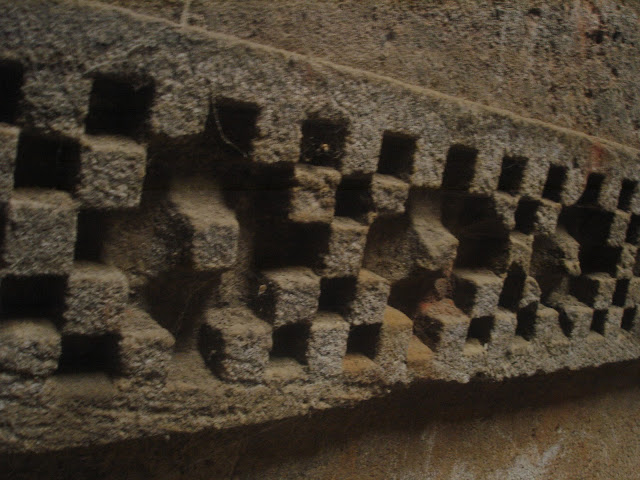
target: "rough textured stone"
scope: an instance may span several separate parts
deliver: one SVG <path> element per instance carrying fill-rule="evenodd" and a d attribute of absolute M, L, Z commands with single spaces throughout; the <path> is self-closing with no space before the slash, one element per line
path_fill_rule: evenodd
<path fill-rule="evenodd" d="M 454 300 L 457 306 L 463 310 L 469 317 L 473 318 L 489 316 L 493 314 L 497 306 L 502 285 L 501 279 L 492 273 L 485 271 L 476 272 L 472 271 L 456 271 L 454 274 L 456 280 L 456 284 L 454 292 Z"/>
<path fill-rule="evenodd" d="M 247 309 L 237 308 L 226 308 L 228 309 L 210 310 L 200 332 L 199 348 L 206 362 L 215 373 L 225 380 L 234 381 L 259 382 L 263 379 L 270 352 L 272 347 L 271 328 L 268 324 L 252 315 Z"/>
<path fill-rule="evenodd" d="M 0 21 L 3 44 L 2 72 L 16 60 L 21 78 L 17 121 L 23 135 L 81 144 L 85 162 L 80 162 L 80 184 L 70 193 L 14 190 L 4 213 L 5 226 L 3 312 L 11 311 L 10 282 L 33 282 L 53 273 L 60 282 L 73 279 L 76 202 L 83 221 L 75 256 L 81 256 L 90 236 L 100 260 L 123 272 L 131 289 L 126 310 L 113 320 L 115 334 L 90 334 L 90 329 L 63 336 L 63 374 L 31 381 L 9 372 L 0 373 L 2 406 L 16 421 L 0 431 L 3 448 L 15 450 L 63 448 L 149 435 L 158 436 L 213 427 L 220 429 L 305 415 L 312 410 L 351 405 L 389 392 L 391 382 L 429 381 L 431 387 L 487 378 L 497 383 L 510 378 L 582 369 L 640 357 L 636 273 L 638 152 L 628 142 L 624 145 L 404 83 L 380 75 L 189 27 L 190 12 L 202 7 L 201 0 L 183 4 L 180 25 L 93 2 L 7 3 Z M 505 12 L 521 7 L 475 7 L 482 21 L 503 22 L 490 38 L 504 40 L 510 33 Z M 606 275 L 615 286 L 609 305 L 602 287 L 593 295 L 574 286 Z M 539 41 L 537 22 L 547 22 L 547 8 L 526 6 L 523 19 Z M 616 33 L 590 31 L 576 38 L 609 41 Z M 523 77 L 506 69 L 496 76 L 510 85 Z M 354 286 L 329 300 L 326 285 Z M 24 311 L 42 308 L 36 294 L 24 301 Z M 566 116 L 574 101 L 565 97 L 557 114 Z M 71 298 L 78 300 L 91 297 L 88 283 Z M 502 285 L 514 287 L 510 301 L 501 301 Z M 446 23 L 458 34 L 459 11 Z M 523 51 L 523 59 L 544 53 L 537 47 Z M 144 11 L 168 11 L 154 1 Z M 234 310 L 226 322 L 213 315 Z M 452 57 L 470 72 L 467 58 Z M 396 152 L 386 151 L 393 136 Z M 586 98 L 604 98 L 592 90 Z M 146 155 L 144 183 L 140 168 Z"/>
<path fill-rule="evenodd" d="M 320 272 L 323 277 L 345 277 L 356 276 L 361 266 L 369 228 L 352 219 L 344 217 L 336 217 L 331 221 L 327 250 L 322 259 L 322 265 Z"/>
<path fill-rule="evenodd" d="M 334 215 L 335 199 L 335 192 L 340 179 L 340 173 L 334 169 L 304 165 L 296 165 L 294 172 L 294 178 L 297 185 L 292 188 L 291 199 L 291 209 L 289 213 L 289 219 L 296 222 L 322 222 L 327 223 L 331 221 Z"/>
<path fill-rule="evenodd" d="M 86 136 L 82 140 L 79 179 L 79 184 L 75 192 L 76 197 L 81 201 L 83 207 L 98 209 L 131 208 L 139 205 L 146 168 L 146 153 L 144 148 L 132 141 L 121 138 Z"/>
<path fill-rule="evenodd" d="M 372 199 L 375 210 L 379 215 L 396 215 L 404 213 L 405 209 L 405 204 L 407 200 L 409 192 L 409 186 L 407 183 L 388 175 L 375 174 L 372 178 L 371 188 L 372 192 Z"/>
<path fill-rule="evenodd" d="M 391 307 L 387 307 L 384 314 L 378 344 L 376 356 L 376 362 L 380 364 L 382 368 L 387 381 L 392 383 L 405 381 L 407 359 L 409 343 L 413 335 L 413 322 L 401 312 Z"/>
<path fill-rule="evenodd" d="M 295 267 L 262 272 L 260 283 L 257 293 L 256 302 L 258 311 L 275 326 L 299 322 L 311 319 L 317 311 L 320 292 L 320 279 L 310 269 Z"/>
<path fill-rule="evenodd" d="M 127 280 L 123 273 L 113 267 L 87 262 L 75 262 L 67 282 L 67 289 L 65 295 L 65 310 L 63 316 L 65 321 L 62 330 L 65 334 L 78 334 L 93 335 L 114 330 L 113 320 L 124 310 L 127 303 L 129 294 L 129 288 Z"/>
<path fill-rule="evenodd" d="M 313 319 L 310 330 L 310 335 L 307 358 L 311 372 L 321 377 L 334 377 L 338 375 L 342 372 L 342 366 L 343 358 L 346 352 L 347 344 L 347 338 L 349 330 L 349 324 L 339 315 L 325 312 L 321 312 Z"/>
<path fill-rule="evenodd" d="M 40 376 L 52 374 L 58 367 L 58 360 L 61 352 L 60 341 L 60 336 L 52 322 L 45 319 L 17 319 L 0 321 L 0 369 L 4 372 L 15 372 L 23 375 Z"/>
<path fill-rule="evenodd" d="M 572 288 L 572 292 L 577 299 L 596 309 L 604 309 L 610 306 L 612 301 L 614 292 L 616 287 L 616 279 L 611 277 L 607 274 L 597 274 L 584 275 L 575 279 Z"/>
<path fill-rule="evenodd" d="M 461 311 L 449 300 L 445 300 L 425 306 L 419 313 L 419 316 L 415 319 L 417 336 L 433 350 L 448 356 L 455 355 L 459 355 L 464 345 L 469 327 L 469 318 Z"/>
<path fill-rule="evenodd" d="M 219 189 L 215 184 L 202 179 L 193 179 L 189 181 L 177 181 L 172 185 L 169 195 L 170 208 L 176 209 L 174 215 L 178 217 L 177 221 L 188 231 L 188 254 L 193 267 L 197 270 L 214 270 L 230 268 L 236 260 L 238 247 L 239 226 L 234 214 L 225 204 Z"/>
<path fill-rule="evenodd" d="M 7 219 L 4 235 L 4 272 L 22 275 L 47 274 L 62 274 L 70 271 L 73 263 L 74 247 L 76 236 L 76 212 L 74 204 L 67 193 L 50 190 L 30 189 L 20 189 L 14 191 L 7 207 Z"/>
<path fill-rule="evenodd" d="M 121 338 L 118 345 L 118 364 L 120 372 L 124 375 L 145 380 L 163 380 L 167 375 L 175 341 L 171 334 L 155 322 L 143 311 L 136 309 L 127 309 L 120 316 L 118 320 L 118 333 Z"/>
<path fill-rule="evenodd" d="M 378 323 L 382 320 L 386 307 L 390 289 L 388 282 L 382 277 L 363 269 L 360 272 L 357 278 L 353 297 L 345 309 L 344 315 L 346 320 L 350 323 L 356 325 L 363 324 Z"/>

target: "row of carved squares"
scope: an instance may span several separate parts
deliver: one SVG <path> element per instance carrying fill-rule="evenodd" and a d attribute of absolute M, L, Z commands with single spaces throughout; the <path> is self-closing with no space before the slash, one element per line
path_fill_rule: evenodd
<path fill-rule="evenodd" d="M 152 79 L 143 76 L 131 78 L 100 74 L 94 77 L 89 100 L 89 113 L 86 119 L 86 133 L 121 135 L 139 138 L 144 127 L 154 97 L 154 84 Z M 256 123 L 260 108 L 253 104 L 223 100 L 212 109 L 215 132 L 229 153 L 239 153 L 245 157 L 251 149 L 251 143 L 257 132 Z M 302 124 L 301 161 L 337 168 L 343 154 L 348 127 L 347 123 L 323 119 L 308 119 Z M 387 131 L 383 135 L 377 171 L 408 181 L 413 169 L 413 159 L 416 147 L 416 138 L 409 135 Z M 18 108 L 23 77 L 23 68 L 19 62 L 3 60 L 0 64 L 0 90 L 3 94 L 0 106 L 0 121 L 13 123 Z M 448 189 L 468 188 L 474 174 L 477 150 L 461 146 L 453 146 L 449 151 L 443 177 L 443 188 Z M 504 156 L 497 190 L 513 193 L 519 192 L 527 164 L 525 157 Z M 567 167 L 550 165 L 542 196 L 558 202 L 567 177 Z M 630 210 L 638 188 L 638 181 L 623 178 L 618 199 L 618 208 L 625 211 Z M 593 173 L 588 176 L 581 203 L 596 203 L 601 192 L 604 175 Z M 68 184 L 68 175 L 64 175 L 54 182 L 56 175 L 47 175 L 47 181 L 57 183 L 63 190 Z M 19 174 L 20 181 L 33 182 L 28 176 L 22 177 L 28 169 Z"/>
<path fill-rule="evenodd" d="M 91 134 L 123 135 L 138 139 L 143 132 L 145 123 L 153 100 L 154 90 L 153 82 L 149 79 L 139 79 L 135 80 L 106 75 L 98 75 L 94 78 L 89 100 L 89 111 L 85 123 L 85 132 Z M 12 124 L 16 122 L 19 112 L 22 95 L 21 91 L 24 81 L 24 68 L 19 62 L 8 60 L 0 60 L 0 122 Z"/>
<path fill-rule="evenodd" d="M 142 76 L 138 78 L 128 78 L 115 75 L 96 75 L 93 80 L 89 101 L 89 109 L 85 122 L 85 133 L 92 135 L 116 135 L 140 139 L 145 133 L 148 118 L 154 95 L 154 83 L 152 79 Z M 247 157 L 252 149 L 252 141 L 257 135 L 257 119 L 260 111 L 257 105 L 223 99 L 212 108 L 205 129 L 205 134 L 212 134 L 227 154 Z M 310 119 L 302 123 L 301 161 L 326 166 L 339 167 L 339 162 L 343 154 L 348 125 L 321 119 Z M 396 176 L 407 180 L 412 170 L 416 139 L 409 136 L 384 132 L 378 170 L 382 173 Z M 0 89 L 2 100 L 0 104 L 0 122 L 15 123 L 20 101 L 23 78 L 23 67 L 17 62 L 3 61 L 0 65 Z M 68 178 L 62 182 L 68 189 Z"/>
<path fill-rule="evenodd" d="M 442 183 L 442 188 L 446 190 L 460 190 L 465 191 L 470 190 L 477 168 L 478 149 L 461 145 L 454 145 L 448 150 Z M 503 156 L 497 190 L 514 195 L 520 194 L 526 174 L 529 160 L 525 157 L 511 156 Z M 556 202 L 561 202 L 563 194 L 569 175 L 569 168 L 565 166 L 550 164 L 541 194 L 542 198 Z M 577 203 L 583 205 L 599 205 L 605 182 L 605 175 L 598 173 L 591 173 L 587 177 L 583 193 Z M 620 184 L 617 200 L 617 209 L 629 212 L 635 203 L 638 193 L 638 181 L 627 179 L 623 179 Z"/>
<path fill-rule="evenodd" d="M 477 342 L 483 346 L 494 342 L 494 331 L 496 327 L 496 317 L 490 314 L 489 316 L 477 317 L 470 320 L 469 326 L 467 332 L 466 342 Z M 512 333 L 513 338 L 519 337 L 527 341 L 533 340 L 536 335 L 536 316 L 538 305 L 535 303 L 519 310 L 516 315 L 516 320 L 515 329 Z"/>
<path fill-rule="evenodd" d="M 389 293 L 389 286 L 385 280 L 369 272 L 363 272 L 357 277 L 319 278 L 310 269 L 298 267 L 265 271 L 261 278 L 261 286 L 253 302 L 254 310 L 274 327 L 274 352 L 285 351 L 284 345 L 302 345 L 309 334 L 309 318 L 319 318 L 328 315 L 336 316 L 354 326 L 355 331 L 359 331 L 355 326 L 376 324 L 382 321 Z"/>
<path fill-rule="evenodd" d="M 274 329 L 272 335 L 272 348 L 270 352 L 270 357 L 272 360 L 284 358 L 294 359 L 301 364 L 307 364 L 307 352 L 310 333 L 310 325 L 306 323 L 296 323 L 282 326 Z M 364 355 L 371 359 L 375 359 L 380 334 L 381 324 L 375 323 L 364 325 L 350 325 L 347 341 L 346 355 L 356 353 Z"/>
<path fill-rule="evenodd" d="M 87 133 L 128 135 L 135 138 L 148 112 L 153 96 L 153 82 L 148 80 L 134 82 L 107 76 L 96 76 L 91 90 L 90 109 L 87 119 Z M 45 186 L 69 190 L 77 170 L 75 149 L 72 143 L 40 141 L 25 149 L 24 162 L 19 161 L 16 171 L 16 185 Z M 215 125 L 213 132 L 220 136 L 221 143 L 233 153 L 240 153 L 245 157 L 250 150 L 252 139 L 257 134 L 256 123 L 259 110 L 255 105 L 227 101 L 219 103 L 212 111 Z M 301 160 L 316 164 L 337 167 L 344 150 L 347 125 L 325 120 L 306 120 L 302 126 Z M 384 132 L 378 166 L 378 172 L 395 176 L 408 182 L 413 168 L 413 158 L 416 147 L 416 138 L 402 134 Z M 449 151 L 443 179 L 443 188 L 467 189 L 474 174 L 477 150 L 460 146 L 453 146 Z M 497 189 L 511 193 L 517 193 L 522 183 L 527 162 L 527 158 L 504 156 Z M 543 192 L 543 198 L 559 201 L 561 192 L 567 177 L 567 167 L 551 165 Z M 579 203 L 587 204 L 596 203 L 602 187 L 603 175 L 591 174 L 587 180 L 585 190 Z M 617 207 L 628 212 L 637 193 L 638 182 L 626 179 L 622 183 Z M 5 88 L 16 90 L 20 84 L 20 68 L 5 62 L 2 70 Z M 56 162 L 44 162 L 45 155 L 29 155 L 37 149 L 56 150 Z"/>
<path fill-rule="evenodd" d="M 637 306 L 633 306 L 624 309 L 616 308 L 594 310 L 590 326 L 590 332 L 594 332 L 604 336 L 610 336 L 621 329 L 627 331 L 631 331 L 637 326 Z"/>
<path fill-rule="evenodd" d="M 632 331 L 637 325 L 638 308 L 633 306 L 622 309 L 593 309 L 591 318 L 588 327 L 590 332 L 594 332 L 603 336 L 609 336 L 619 330 Z M 538 304 L 533 304 L 518 311 L 516 317 L 516 326 L 513 337 L 519 337 L 527 341 L 535 340 L 537 333 L 537 314 Z M 494 342 L 493 333 L 495 326 L 495 316 L 486 316 L 471 319 L 468 328 L 466 342 L 477 342 L 481 345 L 486 345 Z M 566 337 L 571 338 L 573 334 L 573 326 L 562 325 L 562 316 L 559 316 L 558 328 L 562 329 Z"/>
<path fill-rule="evenodd" d="M 527 276 L 526 272 L 518 265 L 512 265 L 502 283 L 502 288 L 495 306 L 517 313 L 517 323 L 516 334 L 528 340 L 535 336 L 536 313 L 540 292 L 534 279 Z M 637 295 L 636 291 L 637 282 L 628 278 L 615 279 L 607 276 L 607 284 L 611 284 L 607 298 L 600 299 L 601 293 L 593 292 L 599 296 L 589 300 L 583 295 L 577 298 L 586 302 L 593 307 L 595 312 L 606 311 L 610 308 L 624 310 L 624 317 L 619 326 L 629 331 L 636 318 L 631 313 L 636 311 L 635 299 Z M 474 338 L 484 344 L 489 341 L 494 322 L 493 310 L 478 310 L 472 305 L 465 305 L 461 308 L 469 312 L 481 311 L 485 314 L 472 319 L 468 335 L 470 339 Z M 601 314 L 595 314 L 592 330 L 602 333 L 604 329 L 603 323 L 599 321 Z M 485 296 L 490 293 L 488 289 Z M 591 290 L 596 287 L 590 286 Z"/>
<path fill-rule="evenodd" d="M 342 160 L 345 154 L 345 146 L 349 131 L 347 123 L 324 119 L 312 118 L 303 122 L 301 130 L 302 135 L 300 146 L 300 162 L 320 166 L 340 169 Z M 409 183 L 413 169 L 417 138 L 407 134 L 385 131 L 383 135 L 378 160 L 377 173 L 393 176 Z"/>

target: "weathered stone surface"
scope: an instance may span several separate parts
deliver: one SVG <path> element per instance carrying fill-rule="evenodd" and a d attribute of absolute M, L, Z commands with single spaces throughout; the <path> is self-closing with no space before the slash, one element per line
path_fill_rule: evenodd
<path fill-rule="evenodd" d="M 387 381 L 391 383 L 406 381 L 406 367 L 409 343 L 413 335 L 413 322 L 401 312 L 391 307 L 387 307 L 384 313 L 380 334 L 376 357 L 376 362 L 381 365 Z"/>
<path fill-rule="evenodd" d="M 385 312 L 390 289 L 388 282 L 382 277 L 364 269 L 359 272 L 355 286 L 355 289 L 353 297 L 345 309 L 344 314 L 346 320 L 353 325 L 376 323 L 380 323 Z"/>
<path fill-rule="evenodd" d="M 48 375 L 54 372 L 58 367 L 58 360 L 61 352 L 60 341 L 60 336 L 52 322 L 46 319 L 16 319 L 0 321 L 0 370 L 4 372 L 12 372 L 24 375 L 39 376 Z"/>
<path fill-rule="evenodd" d="M 454 293 L 454 300 L 457 306 L 466 313 L 469 317 L 473 318 L 489 316 L 493 314 L 498 304 L 499 297 L 502 287 L 502 283 L 501 279 L 492 273 L 487 271 L 456 271 L 454 274 L 456 283 Z"/>
<path fill-rule="evenodd" d="M 123 312 L 117 322 L 118 333 L 121 338 L 118 344 L 118 366 L 121 374 L 141 380 L 164 380 L 168 372 L 172 356 L 175 340 L 169 332 L 160 326 L 145 312 L 131 307 Z"/>
<path fill-rule="evenodd" d="M 4 248 L 3 259 L 5 264 L 4 271 L 8 273 L 23 275 L 52 274 L 62 274 L 70 272 L 73 262 L 76 233 L 76 213 L 75 206 L 68 193 L 50 190 L 31 189 L 19 189 L 14 191 L 7 207 L 7 220 L 4 232 Z"/>
<path fill-rule="evenodd" d="M 239 226 L 234 214 L 224 203 L 220 190 L 215 184 L 202 179 L 192 179 L 191 183 L 183 180 L 177 181 L 172 185 L 169 195 L 170 210 L 175 209 L 172 213 L 188 232 L 187 248 L 193 267 L 197 270 L 214 270 L 230 268 L 236 260 L 238 247 Z"/>
<path fill-rule="evenodd" d="M 11 323 L 37 310 L 56 322 L 64 336 L 63 359 L 63 374 L 36 381 L 21 378 L 10 365 L 1 372 L 2 406 L 20 414 L 18 423 L 1 431 L 2 447 L 13 450 L 59 448 L 214 427 L 222 428 L 304 415 L 312 410 L 349 405 L 389 391 L 390 383 L 407 383 L 415 379 L 465 383 L 475 378 L 499 380 L 637 359 L 640 355 L 637 276 L 638 152 L 627 146 L 389 80 L 384 77 L 188 27 L 188 5 L 181 26 L 96 4 L 57 2 L 39 5 L 12 3 L 0 18 L 3 46 L 0 73 L 15 60 L 24 74 L 17 122 L 25 138 L 33 136 L 80 145 L 79 176 L 45 183 L 71 191 L 10 189 L 12 153 L 4 163 L 5 187 L 2 311 Z M 24 291 L 16 301 L 11 282 L 38 282 L 48 275 L 68 285 L 66 313 L 42 302 L 38 293 Z M 77 267 L 89 242 L 105 265 L 86 275 Z M 18 132 L 3 125 L 7 156 Z M 81 209 L 82 236 L 74 253 L 77 208 Z M 508 283 L 511 299 L 500 302 Z M 14 348 L 6 365 L 20 358 Z M 25 372 L 37 368 L 24 359 Z"/>
<path fill-rule="evenodd" d="M 322 258 L 322 266 L 319 272 L 324 277 L 349 277 L 356 276 L 361 267 L 365 246 L 367 239 L 368 227 L 352 219 L 344 217 L 335 217 L 329 226 L 330 230 L 327 249 Z"/>
<path fill-rule="evenodd" d="M 309 344 L 307 358 L 311 372 L 321 377 L 334 377 L 338 375 L 342 372 L 342 366 L 343 358 L 346 352 L 349 328 L 349 324 L 339 315 L 325 312 L 320 312 L 313 320 L 311 324 Z"/>
<path fill-rule="evenodd" d="M 316 276 L 311 270 L 299 267 L 293 267 L 262 272 L 255 301 L 257 309 L 266 319 L 276 326 L 310 320 L 317 312 L 320 293 L 320 277 Z"/>
<path fill-rule="evenodd" d="M 294 172 L 294 180 L 297 184 L 292 189 L 289 219 L 296 222 L 320 222 L 329 223 L 334 216 L 335 198 L 335 192 L 340 179 L 340 173 L 336 170 L 329 168 L 304 165 L 296 165 Z"/>
<path fill-rule="evenodd" d="M 113 320 L 123 311 L 128 301 L 129 289 L 127 280 L 123 273 L 112 267 L 89 262 L 75 262 L 67 282 L 67 289 L 65 295 L 65 309 L 63 315 L 65 321 L 62 330 L 66 334 L 78 334 L 93 335 L 114 330 Z"/>
<path fill-rule="evenodd" d="M 376 213 L 380 215 L 398 215 L 404 213 L 405 209 L 405 204 L 409 194 L 409 184 L 392 176 L 376 174 L 372 178 L 371 188 L 372 192 L 372 199 Z"/>
<path fill-rule="evenodd" d="M 229 381 L 259 382 L 263 379 L 272 344 L 271 333 L 271 328 L 268 324 L 254 316 L 249 310 L 241 308 L 227 308 L 221 309 L 209 310 L 206 315 L 206 319 L 200 331 L 199 348 L 202 355 L 209 367 L 222 378 Z"/>
<path fill-rule="evenodd" d="M 86 136 L 82 139 L 80 159 L 79 184 L 74 193 L 85 208 L 106 209 L 133 208 L 139 205 L 146 168 L 146 152 L 143 147 L 132 141 L 121 138 Z"/>

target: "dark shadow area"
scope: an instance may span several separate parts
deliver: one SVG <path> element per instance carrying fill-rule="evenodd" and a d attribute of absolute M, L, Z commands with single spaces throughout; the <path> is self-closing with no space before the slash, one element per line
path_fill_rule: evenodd
<path fill-rule="evenodd" d="M 210 136 L 209 140 L 215 143 L 222 152 L 233 159 L 249 158 L 253 148 L 252 141 L 258 135 L 257 122 L 260 111 L 257 105 L 249 103 L 243 103 L 230 100 L 220 100 L 211 111 L 205 129 L 205 135 Z"/>
<path fill-rule="evenodd" d="M 525 169 L 527 163 L 527 159 L 522 157 L 509 157 L 507 156 L 503 158 L 498 185 L 498 190 L 513 194 L 519 193 L 524 176 Z"/>
<path fill-rule="evenodd" d="M 535 334 L 536 313 L 538 305 L 534 303 L 518 311 L 517 316 L 517 321 L 516 334 L 522 337 L 526 340 L 532 340 Z"/>
<path fill-rule="evenodd" d="M 562 193 L 567 177 L 567 168 L 555 165 L 550 165 L 543 191 L 543 197 L 556 202 L 560 202 Z"/>
<path fill-rule="evenodd" d="M 307 364 L 307 350 L 309 335 L 309 324 L 292 324 L 281 326 L 273 331 L 273 346 L 270 355 L 270 359 L 283 358 L 291 358 L 302 364 Z"/>
<path fill-rule="evenodd" d="M 618 204 L 618 209 L 625 211 L 630 211 L 633 199 L 633 198 L 636 193 L 638 185 L 638 182 L 630 180 L 623 180 L 621 190 L 619 195 Z"/>
<path fill-rule="evenodd" d="M 357 280 L 355 277 L 340 277 L 338 278 L 325 278 L 321 279 L 321 294 L 319 300 L 319 310 L 326 311 L 331 311 L 339 313 L 343 312 L 348 305 L 352 302 L 355 296 Z"/>
<path fill-rule="evenodd" d="M 313 117 L 305 121 L 302 125 L 302 137 L 300 147 L 300 162 L 321 166 L 339 168 L 343 157 L 345 153 L 345 144 L 348 133 L 348 125 L 344 122 L 324 119 Z"/>
<path fill-rule="evenodd" d="M 373 209 L 373 202 L 371 198 L 371 177 L 364 177 L 353 176 L 349 177 L 343 177 L 337 189 L 336 194 L 335 215 L 353 218 L 358 221 L 364 221 L 368 212 Z"/>
<path fill-rule="evenodd" d="M 603 184 L 605 178 L 604 175 L 597 173 L 592 173 L 588 176 L 586 185 L 584 191 L 582 195 L 579 199 L 577 203 L 581 205 L 597 205 L 600 197 Z"/>
<path fill-rule="evenodd" d="M 111 334 L 90 336 L 84 335 L 70 335 L 62 338 L 62 351 L 59 363 L 58 373 L 62 374 L 79 373 L 88 373 L 101 372 L 111 374 L 116 374 L 118 367 L 118 336 Z"/>
<path fill-rule="evenodd" d="M 31 133 L 22 133 L 19 139 L 14 176 L 14 184 L 15 188 L 24 187 L 34 187 L 55 189 L 67 191 L 72 191 L 78 181 L 80 166 L 80 152 L 79 145 L 73 140 L 65 138 L 54 138 Z"/>
<path fill-rule="evenodd" d="M 77 228 L 77 233 L 74 256 L 75 260 L 98 262 L 100 261 L 106 232 L 106 221 L 107 215 L 103 212 L 91 210 L 83 210 L 78 213 Z"/>
<path fill-rule="evenodd" d="M 607 315 L 607 310 L 595 310 L 593 316 L 591 325 L 590 330 L 598 333 L 604 336 L 605 332 L 605 328 Z"/>
<path fill-rule="evenodd" d="M 471 185 L 475 172 L 478 151 L 474 148 L 461 145 L 453 145 L 448 151 L 445 168 L 443 173 L 442 188 L 449 190 L 468 190 Z"/>
<path fill-rule="evenodd" d="M 523 199 L 519 201 L 515 214 L 516 230 L 528 235 L 533 233 L 536 221 L 536 215 L 539 205 L 538 201 L 526 199 Z"/>
<path fill-rule="evenodd" d="M 359 353 L 373 359 L 376 357 L 381 327 L 381 324 L 371 324 L 369 325 L 361 325 L 351 326 L 348 338 L 347 347 L 347 354 Z"/>
<path fill-rule="evenodd" d="M 0 286 L 0 317 L 5 318 L 45 318 L 56 320 L 62 312 L 64 305 L 64 297 L 66 285 L 66 278 L 61 276 L 41 275 L 28 277 L 14 276 L 8 276 L 3 279 Z"/>
<path fill-rule="evenodd" d="M 204 319 L 204 313 L 207 308 L 216 304 L 219 300 L 219 292 L 220 278 L 219 274 L 206 272 L 197 272 L 179 267 L 150 279 L 143 293 L 147 310 L 151 317 L 170 332 L 176 338 L 175 351 L 183 351 L 197 346 L 197 338 L 200 327 Z"/>
<path fill-rule="evenodd" d="M 147 121 L 154 94 L 154 85 L 150 79 L 137 79 L 121 78 L 108 75 L 99 75 L 94 80 L 90 96 L 89 111 L 86 121 L 86 134 L 122 135 L 137 139 L 144 135 Z"/>
<path fill-rule="evenodd" d="M 483 345 L 487 344 L 490 340 L 492 331 L 494 326 L 494 317 L 482 317 L 480 318 L 475 318 L 471 320 L 467 335 L 467 340 L 474 339 L 479 341 Z"/>
<path fill-rule="evenodd" d="M 413 171 L 414 155 L 416 148 L 416 138 L 397 133 L 385 132 L 383 136 L 378 166 L 378 173 L 392 175 L 408 182 Z"/>
<path fill-rule="evenodd" d="M 19 62 L 4 60 L 0 60 L 0 122 L 11 123 L 15 123 L 21 98 L 21 90 L 23 82 L 23 78 L 24 70 L 22 66 Z"/>

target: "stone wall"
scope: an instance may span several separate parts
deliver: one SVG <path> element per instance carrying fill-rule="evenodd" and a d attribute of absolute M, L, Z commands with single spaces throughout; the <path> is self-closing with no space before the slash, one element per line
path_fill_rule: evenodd
<path fill-rule="evenodd" d="M 637 106 L 636 79 L 640 66 L 637 53 L 639 16 L 637 3 L 632 1 L 588 0 L 551 2 L 517 1 L 395 2 L 390 0 L 371 2 L 327 0 L 315 2 L 284 0 L 276 3 L 257 0 L 239 2 L 210 0 L 174 1 L 159 0 L 151 1 L 113 0 L 106 3 L 118 4 L 173 20 L 373 72 L 456 96 L 635 146 L 639 145 L 640 111 Z"/>
<path fill-rule="evenodd" d="M 261 45 L 189 25 L 211 26 L 219 4 L 145 4 L 139 8 L 165 19 L 100 4 L 34 1 L 7 5 L 0 26 L 1 139 L 2 251 L 0 374 L 3 415 L 10 420 L 0 431 L 4 451 L 39 452 L 212 428 L 238 428 L 238 436 L 253 435 L 253 425 L 335 407 L 347 407 L 417 385 L 384 401 L 401 415 L 422 388 L 448 397 L 442 381 L 458 383 L 457 391 L 472 399 L 477 392 L 512 392 L 512 378 L 636 360 L 640 353 L 638 252 L 640 208 L 638 156 L 627 124 L 613 136 L 586 123 L 547 123 L 524 115 L 515 101 L 510 113 L 495 99 L 471 95 L 490 106 L 423 88 L 408 70 L 395 69 L 402 82 L 384 75 Z M 551 9 L 505 10 L 492 6 L 494 15 L 545 17 Z M 567 375 L 582 396 L 587 374 Z M 366 40 L 354 42 L 353 52 L 371 59 Z M 382 406 L 374 402 L 357 408 L 374 415 Z M 634 363 L 625 366 L 625 385 L 635 376 Z M 467 381 L 474 379 L 506 382 L 503 387 Z M 453 11 L 443 7 L 431 13 L 446 17 Z M 345 5 L 326 4 L 326 15 Z M 343 63 L 374 69 L 345 57 Z M 265 6 L 245 5 L 253 15 Z M 384 14 L 391 21 L 403 8 Z M 326 415 L 328 427 L 341 420 Z M 464 409 L 473 417 L 473 401 Z"/>

